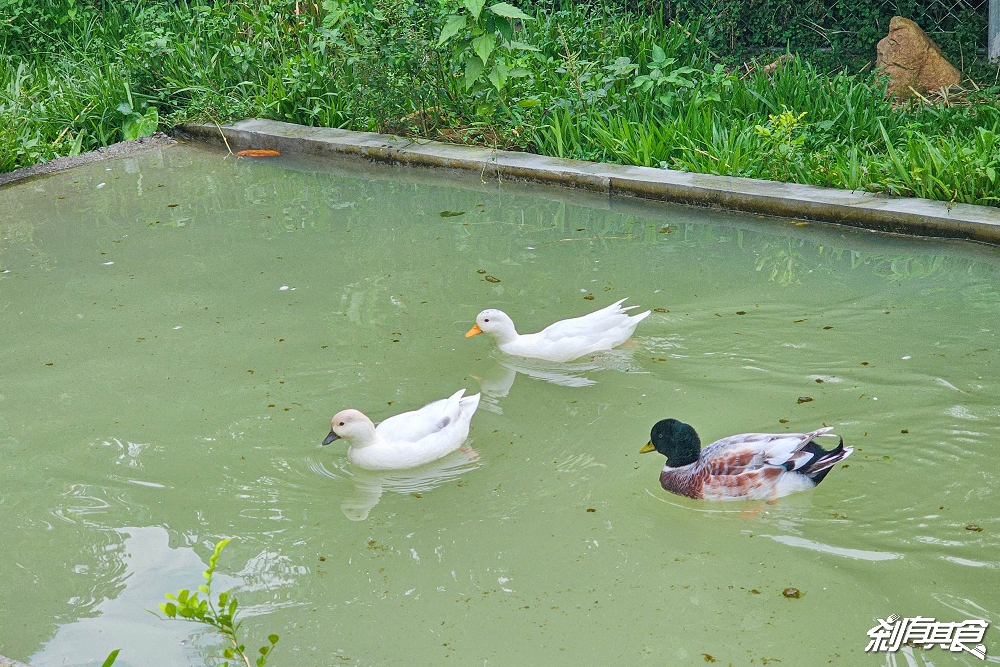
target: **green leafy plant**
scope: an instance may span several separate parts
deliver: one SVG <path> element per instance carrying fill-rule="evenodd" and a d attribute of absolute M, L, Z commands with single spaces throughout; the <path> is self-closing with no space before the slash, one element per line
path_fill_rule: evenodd
<path fill-rule="evenodd" d="M 454 57 L 464 65 L 464 80 L 467 91 L 484 77 L 499 91 L 505 86 L 509 78 L 527 75 L 527 70 L 511 66 L 511 55 L 513 51 L 538 51 L 535 47 L 514 39 L 515 33 L 521 29 L 520 22 L 534 19 L 507 2 L 499 2 L 486 7 L 486 0 L 463 0 L 454 12 L 446 15 L 437 42 L 438 47 L 451 43 Z"/>
<path fill-rule="evenodd" d="M 181 589 L 175 594 L 165 594 L 170 601 L 159 605 L 160 610 L 168 619 L 189 621 L 207 625 L 215 629 L 233 645 L 223 650 L 222 658 L 226 660 L 223 665 L 229 667 L 229 660 L 235 660 L 234 665 L 264 667 L 279 639 L 278 634 L 270 634 L 267 638 L 268 643 L 258 649 L 259 654 L 251 663 L 251 657 L 246 654 L 246 647 L 239 638 L 239 631 L 242 623 L 236 620 L 238 605 L 237 598 L 228 591 L 218 595 L 217 602 L 213 603 L 211 587 L 219 556 L 231 539 L 227 538 L 218 542 L 209 561 L 209 567 L 202 573 L 205 581 L 194 593 L 187 589 Z M 204 595 L 204 599 L 199 597 L 199 592 Z"/>
<path fill-rule="evenodd" d="M 693 88 L 696 80 L 691 76 L 699 71 L 689 66 L 671 67 L 677 62 L 676 58 L 668 57 L 663 49 L 655 43 L 652 47 L 652 59 L 647 65 L 647 73 L 635 77 L 631 87 L 643 93 L 654 95 L 661 103 L 668 104 L 672 99 L 677 88 Z"/>

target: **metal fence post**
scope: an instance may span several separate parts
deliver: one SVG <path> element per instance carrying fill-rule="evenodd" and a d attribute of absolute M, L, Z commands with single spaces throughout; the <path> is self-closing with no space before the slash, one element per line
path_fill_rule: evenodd
<path fill-rule="evenodd" d="M 988 57 L 991 62 L 995 63 L 1000 62 L 1000 0 L 989 0 L 988 15 Z"/>

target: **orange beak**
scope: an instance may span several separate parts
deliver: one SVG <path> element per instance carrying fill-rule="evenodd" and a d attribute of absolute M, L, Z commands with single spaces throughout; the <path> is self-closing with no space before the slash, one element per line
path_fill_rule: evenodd
<path fill-rule="evenodd" d="M 466 338 L 470 338 L 476 335 L 483 333 L 478 324 L 475 324 L 465 335 Z"/>

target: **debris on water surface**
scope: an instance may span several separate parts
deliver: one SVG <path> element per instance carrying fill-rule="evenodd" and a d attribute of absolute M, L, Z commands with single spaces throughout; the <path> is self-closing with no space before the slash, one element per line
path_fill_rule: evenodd
<path fill-rule="evenodd" d="M 172 204 L 168 204 L 167 207 L 170 208 L 178 207 L 180 205 L 177 203 L 170 203 Z"/>
<path fill-rule="evenodd" d="M 675 226 L 670 225 L 666 225 L 659 230 L 659 233 L 667 233 L 667 234 L 671 233 L 677 229 L 677 227 Z"/>
<path fill-rule="evenodd" d="M 455 217 L 464 215 L 467 212 L 463 211 L 456 211 L 444 210 L 439 213 L 440 217 L 446 218 L 449 217 Z"/>
<path fill-rule="evenodd" d="M 811 402 L 814 400 L 812 397 L 806 396 L 802 396 L 797 399 L 797 403 L 800 404 L 804 403 Z"/>
<path fill-rule="evenodd" d="M 815 381 L 817 383 L 824 383 L 824 379 L 820 378 L 816 378 Z"/>
<path fill-rule="evenodd" d="M 909 433 L 908 429 L 903 429 L 899 432 L 901 432 L 901 434 L 907 434 Z"/>
<path fill-rule="evenodd" d="M 800 323 L 806 321 L 807 321 L 808 318 L 804 318 L 802 319 L 794 320 L 793 323 Z"/>
<path fill-rule="evenodd" d="M 790 587 L 783 590 L 782 593 L 783 596 L 790 599 L 799 599 L 802 595 L 801 591 L 796 588 Z"/>
<path fill-rule="evenodd" d="M 663 308 L 654 308 L 653 311 L 656 312 L 664 313 L 668 313 L 671 312 L 667 309 Z"/>
<path fill-rule="evenodd" d="M 779 419 L 779 423 L 787 423 L 790 421 L 787 419 L 781 418 L 783 419 Z"/>
<path fill-rule="evenodd" d="M 716 659 L 711 655 L 707 653 L 703 653 L 701 654 L 705 662 L 711 663 L 715 663 Z"/>
<path fill-rule="evenodd" d="M 321 562 L 325 562 L 326 561 L 326 557 L 324 556 L 319 556 L 318 560 Z"/>
<path fill-rule="evenodd" d="M 823 327 L 824 330 L 829 330 L 833 328 L 832 326 L 828 325 Z"/>
<path fill-rule="evenodd" d="M 974 524 L 970 524 L 965 527 L 966 530 L 976 532 L 982 532 L 983 529 L 978 525 Z"/>
<path fill-rule="evenodd" d="M 736 311 L 736 315 L 745 315 L 746 313 L 746 311 Z"/>
<path fill-rule="evenodd" d="M 492 283 L 497 283 L 501 282 L 500 279 L 490 275 L 486 275 L 485 278 L 486 281 Z"/>
<path fill-rule="evenodd" d="M 864 366 L 868 366 L 869 364 L 869 362 L 865 361 L 860 363 L 862 364 L 860 365 Z"/>
<path fill-rule="evenodd" d="M 586 512 L 587 511 L 589 513 L 595 513 L 597 509 L 593 508 L 587 508 Z"/>
<path fill-rule="evenodd" d="M 485 274 L 487 270 L 483 269 L 479 269 L 475 272 L 478 274 Z"/>
<path fill-rule="evenodd" d="M 588 294 L 583 297 L 586 300 L 594 300 L 595 298 L 593 294 Z"/>
<path fill-rule="evenodd" d="M 280 156 L 280 152 L 276 150 L 266 149 L 248 149 L 237 152 L 235 155 L 239 157 L 275 157 Z"/>

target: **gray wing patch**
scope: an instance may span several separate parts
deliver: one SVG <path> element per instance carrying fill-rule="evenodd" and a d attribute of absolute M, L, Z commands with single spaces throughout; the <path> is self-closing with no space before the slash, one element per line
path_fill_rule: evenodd
<path fill-rule="evenodd" d="M 438 430 L 442 430 L 443 429 L 451 423 L 451 418 L 449 417 L 445 417 L 439 422 L 438 422 L 437 426 Z"/>

